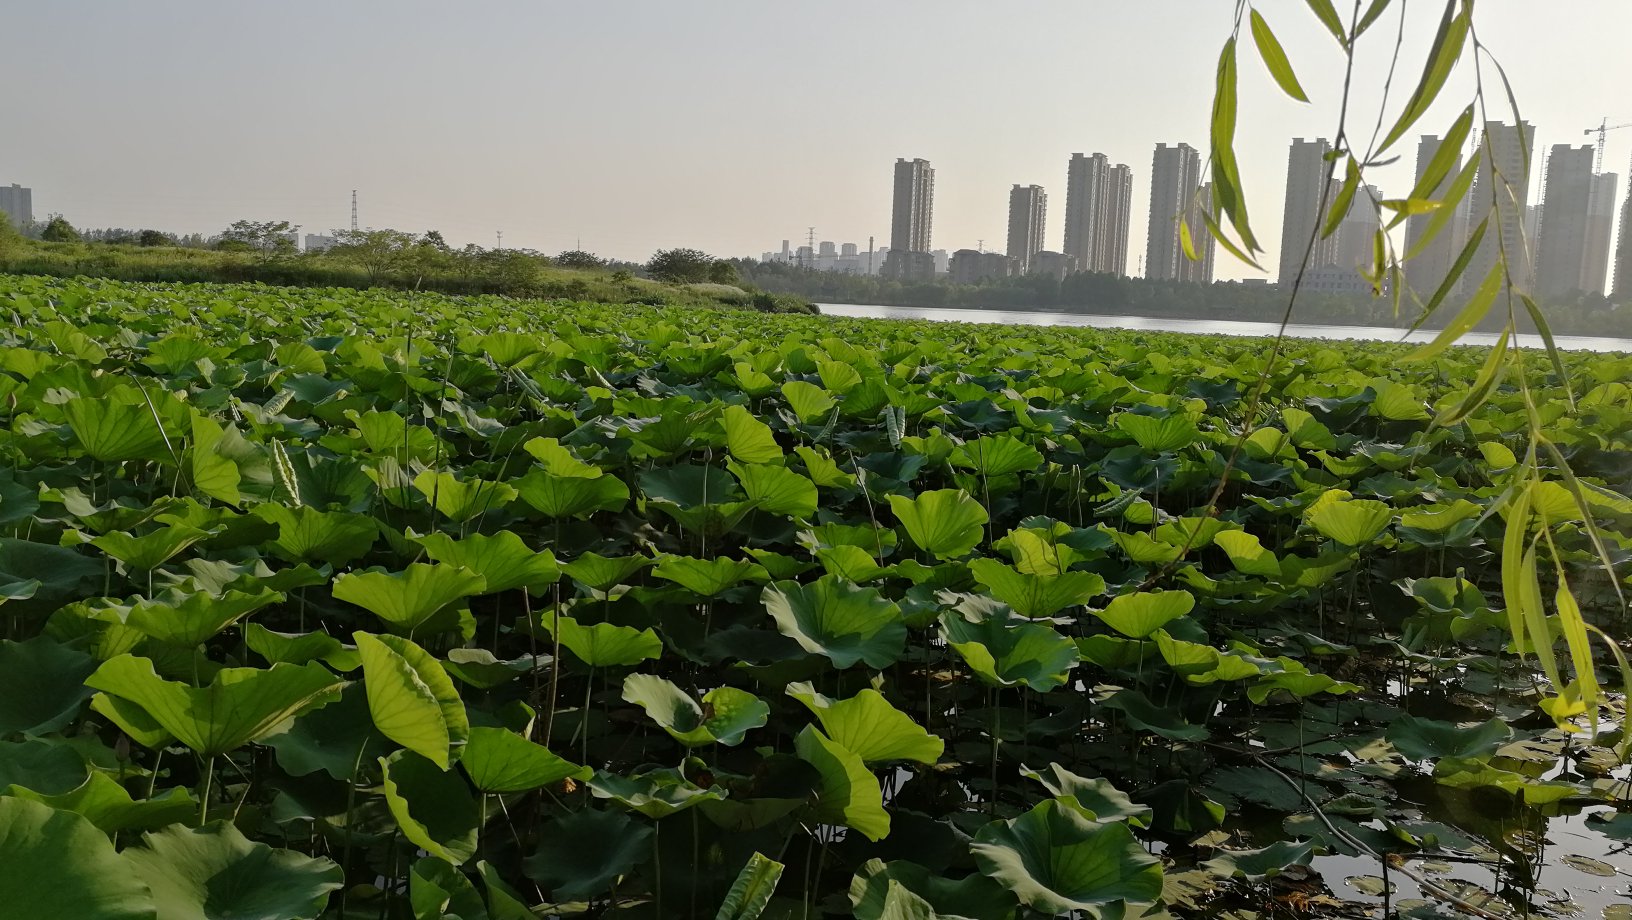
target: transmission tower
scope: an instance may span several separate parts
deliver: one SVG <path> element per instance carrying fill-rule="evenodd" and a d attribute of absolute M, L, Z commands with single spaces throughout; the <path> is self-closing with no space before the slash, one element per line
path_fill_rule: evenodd
<path fill-rule="evenodd" d="M 350 229 L 354 232 L 359 230 L 357 195 L 357 190 L 353 189 L 351 197 L 351 214 Z"/>

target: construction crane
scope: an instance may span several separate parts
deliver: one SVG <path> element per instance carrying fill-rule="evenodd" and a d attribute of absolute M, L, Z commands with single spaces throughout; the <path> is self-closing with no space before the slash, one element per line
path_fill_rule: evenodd
<path fill-rule="evenodd" d="M 1584 130 L 1585 135 L 1597 134 L 1597 150 L 1594 172 L 1601 172 L 1606 143 L 1606 136 L 1609 131 L 1632 128 L 1632 123 L 1609 126 L 1606 117 L 1598 128 Z"/>

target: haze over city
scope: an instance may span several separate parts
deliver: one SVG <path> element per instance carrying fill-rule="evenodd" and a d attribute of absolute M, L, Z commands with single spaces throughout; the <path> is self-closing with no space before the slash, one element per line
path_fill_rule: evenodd
<path fill-rule="evenodd" d="M 933 248 L 1003 248 L 1011 185 L 1042 185 L 1051 196 L 1043 243 L 1061 248 L 1067 162 L 1072 153 L 1102 152 L 1133 169 L 1128 271 L 1136 274 L 1145 245 L 1152 147 L 1159 142 L 1205 147 L 1217 49 L 1230 28 L 1231 4 L 1170 1 L 1130 5 L 1041 2 L 1005 5 L 905 2 L 856 7 L 718 3 L 699 8 L 650 2 L 588 5 L 485 4 L 474 9 L 421 3 L 319 4 L 297 0 L 271 8 L 176 2 L 127 6 L 35 4 L 10 12 L 15 73 L 52 74 L 0 99 L 7 139 L 0 180 L 32 186 L 36 212 L 65 214 L 79 227 L 127 226 L 213 234 L 237 218 L 288 219 L 312 234 L 347 225 L 351 189 L 359 189 L 363 225 L 441 231 L 451 242 L 533 248 L 549 253 L 580 246 L 605 256 L 642 261 L 658 248 L 689 245 L 722 256 L 756 255 L 815 226 L 818 239 L 884 244 L 890 232 L 891 169 L 897 157 L 925 157 L 936 167 Z M 1632 29 L 1632 6 L 1617 0 L 1583 0 L 1558 7 L 1510 4 L 1483 12 L 1481 38 L 1507 69 L 1536 140 L 1531 189 L 1540 189 L 1541 153 L 1556 143 L 1589 144 L 1584 128 L 1632 121 L 1632 64 L 1620 47 Z M 1315 105 L 1286 101 L 1254 58 L 1245 57 L 1238 153 L 1273 277 L 1290 140 L 1331 136 L 1342 58 L 1298 0 L 1259 5 L 1278 30 Z M 1469 94 L 1453 83 L 1377 181 L 1390 196 L 1411 184 L 1416 133 L 1440 133 Z M 1388 64 L 1373 51 L 1360 68 L 1360 110 L 1370 107 Z M 1631 130 L 1610 134 L 1603 170 L 1626 174 Z M 1220 252 L 1217 278 L 1259 276 Z M 1406 60 L 1420 56 L 1426 28 L 1405 42 Z M 1395 81 L 1401 98 L 1418 77 L 1414 70 Z M 1439 12 L 1424 6 L 1410 15 L 1431 21 Z"/>

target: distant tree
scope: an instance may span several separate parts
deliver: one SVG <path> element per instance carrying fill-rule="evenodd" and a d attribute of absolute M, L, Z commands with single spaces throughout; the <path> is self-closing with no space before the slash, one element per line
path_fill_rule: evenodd
<path fill-rule="evenodd" d="M 21 247 L 22 237 L 12 225 L 8 215 L 0 211 L 0 258 L 6 257 Z"/>
<path fill-rule="evenodd" d="M 261 261 L 268 262 L 293 256 L 298 251 L 295 241 L 295 233 L 299 228 L 287 221 L 260 221 L 240 220 L 233 223 L 221 236 L 222 244 L 239 243 L 260 256 Z M 223 245 L 224 249 L 237 248 Z"/>
<path fill-rule="evenodd" d="M 172 235 L 161 231 L 150 229 L 143 229 L 138 235 L 136 243 L 142 247 L 174 246 L 178 240 Z"/>
<path fill-rule="evenodd" d="M 715 260 L 709 268 L 708 280 L 715 283 L 731 285 L 737 284 L 742 281 L 737 267 L 731 262 L 727 260 Z"/>
<path fill-rule="evenodd" d="M 420 241 L 422 245 L 432 247 L 444 253 L 451 251 L 451 248 L 441 233 L 436 230 L 431 230 L 426 232 Z"/>
<path fill-rule="evenodd" d="M 364 269 L 372 282 L 395 273 L 411 270 L 415 262 L 416 249 L 434 250 L 434 247 L 421 247 L 419 238 L 410 233 L 392 229 L 340 230 L 331 231 L 337 243 L 328 251 L 329 255 L 354 263 Z"/>
<path fill-rule="evenodd" d="M 60 215 L 52 215 L 41 234 L 41 239 L 47 242 L 70 243 L 81 242 L 82 238 L 79 232 L 64 218 Z"/>
<path fill-rule="evenodd" d="M 717 260 L 700 250 L 683 248 L 657 251 L 647 265 L 647 271 L 654 279 L 676 283 L 700 283 L 712 280 L 712 272 Z"/>
<path fill-rule="evenodd" d="M 606 267 L 607 261 L 591 253 L 580 250 L 568 250 L 557 255 L 554 260 L 555 264 L 562 267 L 576 269 L 600 269 Z"/>

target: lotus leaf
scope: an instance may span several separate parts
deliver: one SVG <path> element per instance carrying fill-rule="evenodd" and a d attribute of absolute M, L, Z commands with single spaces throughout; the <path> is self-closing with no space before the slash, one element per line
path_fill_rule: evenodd
<path fill-rule="evenodd" d="M 7 913 L 32 920 L 160 920 L 153 896 L 132 861 L 120 857 L 107 835 L 82 816 L 11 796 L 0 797 L 0 865 L 0 892 L 4 893 Z"/>
<path fill-rule="evenodd" d="M 483 793 L 496 794 L 524 792 L 559 782 L 564 779 L 587 780 L 593 773 L 592 769 L 568 762 L 547 749 L 514 732 L 502 728 L 478 726 L 471 728 L 468 742 L 460 761 L 475 787 Z"/>
<path fill-rule="evenodd" d="M 1021 685 L 1044 693 L 1066 683 L 1071 669 L 1080 661 L 1076 644 L 1048 626 L 1020 621 L 1010 621 L 999 615 L 990 616 L 976 623 L 950 611 L 939 618 L 942 638 L 956 651 L 983 682 L 1002 687 Z"/>
<path fill-rule="evenodd" d="M 707 802 L 724 798 L 722 792 L 716 788 L 705 788 L 690 781 L 678 769 L 652 769 L 640 774 L 624 775 L 597 770 L 588 785 L 595 797 L 614 800 L 625 807 L 652 819 L 660 819 Z"/>
<path fill-rule="evenodd" d="M 1033 618 L 1049 617 L 1067 608 L 1082 605 L 1105 590 L 1105 581 L 1100 575 L 1084 572 L 1066 572 L 1059 574 L 1025 574 L 996 560 L 983 558 L 971 561 L 970 568 L 979 583 L 1018 614 Z"/>
<path fill-rule="evenodd" d="M 937 490 L 922 493 L 915 500 L 897 495 L 889 495 L 890 505 L 912 542 L 920 549 L 942 560 L 959 558 L 968 554 L 979 544 L 989 517 L 987 511 L 967 493 L 960 490 Z"/>
<path fill-rule="evenodd" d="M 907 632 L 899 607 L 883 598 L 876 589 L 861 587 L 828 575 L 806 585 L 785 581 L 766 586 L 762 593 L 762 602 L 782 634 L 795 640 L 806 652 L 827 656 L 837 668 L 844 669 L 863 661 L 870 668 L 883 669 L 896 661 L 903 653 Z"/>
<path fill-rule="evenodd" d="M 1093 614 L 1106 624 L 1126 636 L 1137 639 L 1145 638 L 1158 631 L 1169 622 L 1190 613 L 1195 604 L 1194 596 L 1185 590 L 1170 591 L 1137 592 L 1115 596 L 1104 610 L 1093 610 Z"/>
<path fill-rule="evenodd" d="M 861 757 L 827 737 L 812 726 L 806 726 L 795 739 L 795 748 L 800 758 L 815 767 L 820 776 L 811 815 L 817 821 L 853 828 L 874 842 L 883 839 L 890 832 L 890 814 L 884 810 L 881 788 L 876 777 L 868 771 Z"/>
<path fill-rule="evenodd" d="M 380 759 L 386 802 L 400 829 L 410 842 L 430 854 L 460 866 L 476 853 L 480 821 L 479 808 L 467 785 L 458 776 L 410 750 L 404 750 Z"/>
<path fill-rule="evenodd" d="M 150 888 L 160 917 L 193 920 L 313 920 L 324 910 L 331 892 L 343 887 L 342 869 L 329 859 L 309 857 L 292 850 L 278 849 L 246 839 L 231 823 L 215 822 L 200 828 L 173 827 L 146 834 L 140 846 L 129 848 L 120 856 Z"/>
<path fill-rule="evenodd" d="M 539 849 L 523 863 L 526 875 L 559 900 L 594 897 L 606 891 L 651 854 L 652 826 L 637 821 L 624 813 L 586 807 L 575 811 L 568 811 L 548 823 L 539 837 Z"/>
<path fill-rule="evenodd" d="M 701 705 L 673 683 L 654 675 L 632 674 L 624 678 L 623 699 L 639 706 L 670 735 L 688 747 L 715 743 L 734 746 L 742 741 L 747 732 L 765 726 L 769 715 L 769 706 L 749 692 L 730 687 L 715 688 L 704 695 Z"/>
<path fill-rule="evenodd" d="M 1502 745 L 1513 738 L 1512 728 L 1497 718 L 1475 725 L 1464 727 L 1448 722 L 1402 714 L 1388 726 L 1385 737 L 1403 756 L 1416 760 L 1435 760 L 1448 757 L 1461 758 L 1478 758 L 1492 754 Z"/>
<path fill-rule="evenodd" d="M 1117 901 L 1135 905 L 1158 902 L 1162 891 L 1161 861 L 1146 853 L 1123 822 L 1100 822 L 1070 799 L 1048 799 L 1017 818 L 988 824 L 976 836 L 971 849 L 982 872 L 1000 883 L 1024 904 L 1040 911 L 1057 914 L 1081 910 L 1097 917 Z"/>
<path fill-rule="evenodd" d="M 562 616 L 545 622 L 559 637 L 562 644 L 584 663 L 592 667 L 632 666 L 645 660 L 660 657 L 663 648 L 661 639 L 650 629 L 639 630 L 629 627 L 605 623 L 582 625 L 575 618 Z"/>
<path fill-rule="evenodd" d="M 468 597 L 482 593 L 486 588 L 485 578 L 471 570 L 450 565 L 413 563 L 403 572 L 390 573 L 379 569 L 341 575 L 334 580 L 332 589 L 335 597 L 368 610 L 383 620 L 393 632 L 411 636 L 417 633 L 433 634 L 458 628 L 458 618 L 440 615 Z"/>
<path fill-rule="evenodd" d="M 464 705 L 441 663 L 411 641 L 397 636 L 378 636 L 358 631 L 353 637 L 362 658 L 365 686 L 372 720 L 381 733 L 445 770 L 458 758 L 468 738 L 469 724 Z"/>
<path fill-rule="evenodd" d="M 82 683 L 98 666 L 91 656 L 41 635 L 22 642 L 0 641 L 0 739 L 16 734 L 40 735 L 59 730 L 73 719 L 93 692 Z"/>
<path fill-rule="evenodd" d="M 928 764 L 935 764 L 944 752 L 944 742 L 921 727 L 906 714 L 897 709 L 875 689 L 864 689 L 849 699 L 835 700 L 817 692 L 809 682 L 788 684 L 786 693 L 798 700 L 814 713 L 829 738 L 870 764 L 907 760 Z"/>
<path fill-rule="evenodd" d="M 857 920 L 889 920 L 900 917 L 922 917 L 928 920 L 957 920 L 964 917 L 997 920 L 1012 917 L 1016 907 L 1015 898 L 987 876 L 976 873 L 955 881 L 936 876 L 923 866 L 902 859 L 887 863 L 877 858 L 865 862 L 851 880 L 850 899 Z M 898 913 L 904 906 L 901 902 L 913 902 L 917 913 Z"/>
<path fill-rule="evenodd" d="M 446 565 L 469 570 L 481 576 L 485 582 L 485 593 L 494 594 L 521 588 L 537 592 L 551 585 L 559 578 L 560 572 L 552 552 L 532 552 L 518 535 L 507 529 L 490 536 L 473 534 L 457 540 L 446 534 L 434 533 L 418 538 L 419 543 L 433 560 Z"/>

